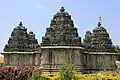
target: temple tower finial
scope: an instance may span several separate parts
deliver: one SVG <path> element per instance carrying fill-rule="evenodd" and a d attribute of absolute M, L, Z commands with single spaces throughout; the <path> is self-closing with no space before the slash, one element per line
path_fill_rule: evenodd
<path fill-rule="evenodd" d="M 102 22 L 101 16 L 99 16 L 98 25 L 100 28 L 101 24 L 101 20 Z"/>
<path fill-rule="evenodd" d="M 60 11 L 63 12 L 65 11 L 64 7 L 61 7 Z"/>
<path fill-rule="evenodd" d="M 19 24 L 19 26 L 22 26 L 23 25 L 21 21 Z"/>
<path fill-rule="evenodd" d="M 99 22 L 101 22 L 102 21 L 102 17 L 100 15 L 99 17 Z"/>

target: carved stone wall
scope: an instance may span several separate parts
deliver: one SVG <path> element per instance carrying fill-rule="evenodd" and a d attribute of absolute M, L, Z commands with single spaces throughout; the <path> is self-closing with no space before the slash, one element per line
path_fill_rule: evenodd
<path fill-rule="evenodd" d="M 42 53 L 38 52 L 4 52 L 4 61 L 6 66 L 38 66 L 42 67 L 43 72 L 47 72 L 54 73 L 59 71 L 62 64 L 66 62 L 66 61 L 71 63 L 74 64 L 75 68 L 78 72 L 88 73 L 92 73 L 102 71 L 111 71 L 116 69 L 116 63 L 115 65 L 116 59 L 116 55 L 118 54 L 114 53 L 97 52 L 91 52 L 87 53 L 83 51 L 85 50 L 80 47 L 61 46 L 44 46 L 46 47 L 41 47 Z"/>
<path fill-rule="evenodd" d="M 115 65 L 116 59 L 116 55 L 118 54 L 114 53 L 100 52 L 90 52 L 88 53 L 84 53 L 86 54 L 82 56 L 84 56 L 82 62 L 83 60 L 83 65 L 84 69 L 83 73 L 84 72 L 90 73 L 88 72 L 92 73 L 91 72 L 106 71 L 109 71 L 117 69 L 116 68 L 116 63 Z"/>
<path fill-rule="evenodd" d="M 46 69 L 46 72 L 54 72 L 59 71 L 61 66 L 62 66 L 62 64 L 66 62 L 66 61 L 74 64 L 77 70 L 82 70 L 83 66 L 82 68 L 82 61 L 81 63 L 82 59 L 81 61 L 82 53 L 83 55 L 84 51 L 81 47 L 75 47 L 71 46 L 73 47 L 67 46 L 41 46 L 42 55 L 43 57 L 42 62 L 41 62 L 43 66 L 43 70 L 45 71 Z"/>
<path fill-rule="evenodd" d="M 5 52 L 1 54 L 4 54 L 4 61 L 6 66 L 33 66 L 37 65 L 35 66 L 40 65 L 41 60 L 40 55 L 41 57 L 41 53 L 36 52 L 38 53 L 34 52 Z"/>

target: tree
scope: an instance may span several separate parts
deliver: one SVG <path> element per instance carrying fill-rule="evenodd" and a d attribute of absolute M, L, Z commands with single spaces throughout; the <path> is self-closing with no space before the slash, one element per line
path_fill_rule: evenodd
<path fill-rule="evenodd" d="M 115 51 L 118 53 L 117 58 L 118 61 L 120 61 L 120 46 L 116 45 L 115 47 Z"/>

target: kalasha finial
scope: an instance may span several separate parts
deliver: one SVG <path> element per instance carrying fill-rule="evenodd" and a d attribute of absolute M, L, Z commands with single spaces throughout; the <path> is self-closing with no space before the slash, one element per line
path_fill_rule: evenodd
<path fill-rule="evenodd" d="M 100 15 L 99 18 L 99 22 L 103 21 L 102 20 Z"/>
<path fill-rule="evenodd" d="M 63 12 L 65 11 L 64 7 L 61 7 L 60 11 Z"/>
<path fill-rule="evenodd" d="M 23 25 L 21 21 L 19 24 L 19 26 L 22 26 Z"/>
<path fill-rule="evenodd" d="M 101 26 L 101 20 L 102 22 L 101 16 L 99 16 L 98 26 Z"/>

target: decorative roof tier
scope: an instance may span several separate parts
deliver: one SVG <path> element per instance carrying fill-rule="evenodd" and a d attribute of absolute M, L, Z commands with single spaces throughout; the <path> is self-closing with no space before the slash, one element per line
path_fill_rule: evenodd
<path fill-rule="evenodd" d="M 83 44 L 86 50 L 89 51 L 91 42 L 91 34 L 93 34 L 89 31 L 86 31 L 85 38 L 83 41 Z"/>
<path fill-rule="evenodd" d="M 45 45 L 43 46 L 48 45 L 46 46 L 51 45 L 57 45 L 61 46 L 59 45 L 65 45 L 63 46 L 67 45 L 71 45 L 80 46 L 81 44 L 81 39 L 78 34 L 77 30 L 78 29 L 74 27 L 73 20 L 71 18 L 71 14 L 70 16 L 68 12 L 65 12 L 65 11 L 64 7 L 61 7 L 60 11 L 59 11 L 54 15 L 52 20 L 51 21 L 50 27 L 46 29 L 46 32 L 44 37 L 42 37 L 42 41 L 41 45 Z"/>
<path fill-rule="evenodd" d="M 114 52 L 114 48 L 112 44 L 112 40 L 110 39 L 109 34 L 106 29 L 102 26 L 100 21 L 99 20 L 97 27 L 96 26 L 93 30 L 93 33 L 90 33 L 90 32 L 86 34 L 84 41 L 85 47 L 89 50 L 87 51 L 96 52 Z"/>
<path fill-rule="evenodd" d="M 32 32 L 31 31 L 28 35 L 27 31 L 27 27 L 26 29 L 25 26 L 24 27 L 21 21 L 19 25 L 20 26 L 15 27 L 11 34 L 11 36 L 8 41 L 8 44 L 5 45 L 4 51 L 7 52 L 15 52 L 13 51 L 22 52 L 27 52 L 36 51 L 36 48 L 39 47 L 37 40 L 36 38 L 35 40 L 35 34 Z"/>

